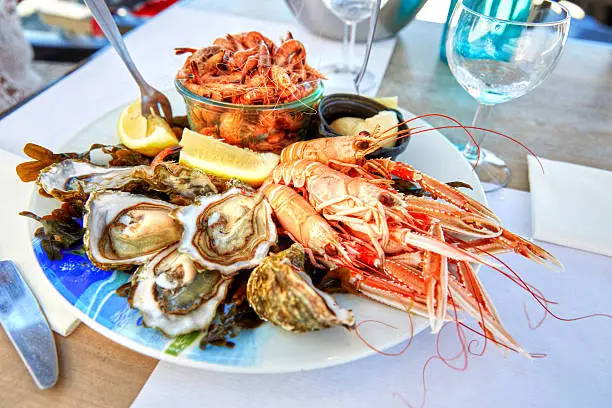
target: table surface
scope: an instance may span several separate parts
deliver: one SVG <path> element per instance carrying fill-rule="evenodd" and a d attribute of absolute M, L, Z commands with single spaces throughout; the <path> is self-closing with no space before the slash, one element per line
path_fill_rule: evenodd
<path fill-rule="evenodd" d="M 495 108 L 490 128 L 516 137 L 543 157 L 612 170 L 612 114 L 612 47 L 570 39 L 559 65 L 550 78 L 538 88 L 520 99 Z M 36 388 L 4 332 L 0 329 L 0 407 L 21 406 L 103 407 L 128 406 L 140 391 L 157 362 L 112 342 L 83 325 L 66 339 L 56 335 L 61 371 L 58 385 L 45 392 Z M 379 95 L 399 95 L 400 105 L 416 114 L 437 112 L 451 115 L 464 123 L 469 123 L 477 105 L 456 82 L 447 67 L 438 60 L 438 49 L 442 25 L 415 21 L 400 33 L 396 48 L 379 91 Z M 490 137 L 484 145 L 499 153 L 508 161 L 514 175 L 510 187 L 528 191 L 526 153 L 514 144 L 496 137 Z M 287 9 L 278 10 L 280 2 L 265 1 L 256 8 L 247 6 L 239 14 L 262 18 L 267 16 L 286 21 L 291 17 Z M 48 101 L 54 96 L 52 88 L 20 109 L 53 109 Z M 203 5 L 188 5 L 195 10 L 208 8 L 215 11 L 236 11 L 236 3 L 209 2 Z M 171 30 L 165 25 L 169 19 L 157 18 L 136 31 Z M 10 151 L 26 141 L 15 135 L 16 142 L 6 142 Z M 463 135 L 447 132 L 449 138 L 459 140 Z M 71 74 L 61 82 L 76 81 Z M 105 51 L 93 60 L 105 58 Z M 118 103 L 106 102 L 109 109 Z M 131 49 L 136 49 L 137 45 L 128 41 Z M 108 66 L 110 76 L 115 68 Z M 141 67 L 146 77 L 148 68 Z"/>

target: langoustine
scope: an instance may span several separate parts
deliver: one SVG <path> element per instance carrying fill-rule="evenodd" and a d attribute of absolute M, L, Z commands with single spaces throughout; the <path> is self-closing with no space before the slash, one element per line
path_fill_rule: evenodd
<path fill-rule="evenodd" d="M 365 155 L 377 149 L 386 138 L 379 135 L 361 134 L 357 136 L 299 142 L 286 148 L 281 154 L 281 162 L 270 177 L 263 191 L 278 183 L 294 189 L 329 225 L 340 236 L 348 237 L 354 244 L 344 243 L 345 247 L 356 249 L 358 254 L 352 264 L 333 262 L 325 251 L 313 251 L 314 257 L 331 265 L 329 277 L 339 279 L 344 287 L 355 293 L 403 310 L 410 310 L 428 317 L 433 331 L 437 332 L 452 315 L 450 308 L 468 313 L 479 322 L 485 334 L 497 343 L 519 352 L 524 351 L 504 328 L 489 298 L 473 270 L 470 263 L 480 263 L 499 269 L 499 263 L 486 258 L 490 252 L 515 252 L 537 262 L 561 266 L 557 259 L 537 245 L 504 229 L 498 217 L 489 209 L 458 190 L 420 172 L 408 165 L 387 160 L 368 160 Z M 393 188 L 392 175 L 421 185 L 433 198 L 404 196 Z M 308 229 L 301 223 L 286 222 L 292 217 L 278 218 L 283 228 L 308 249 L 309 242 L 295 228 Z M 285 206 L 297 205 L 297 200 L 293 200 Z"/>

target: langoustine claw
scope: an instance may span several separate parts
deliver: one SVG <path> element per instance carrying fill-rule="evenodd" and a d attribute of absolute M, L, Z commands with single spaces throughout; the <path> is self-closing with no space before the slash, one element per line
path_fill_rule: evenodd
<path fill-rule="evenodd" d="M 460 246 L 465 249 L 474 253 L 487 254 L 501 254 L 511 252 L 516 253 L 530 260 L 541 264 L 554 270 L 554 267 L 562 270 L 564 268 L 562 263 L 547 251 L 538 245 L 528 240 L 505 229 L 503 229 L 500 235 L 491 239 L 481 239 L 461 243 Z"/>

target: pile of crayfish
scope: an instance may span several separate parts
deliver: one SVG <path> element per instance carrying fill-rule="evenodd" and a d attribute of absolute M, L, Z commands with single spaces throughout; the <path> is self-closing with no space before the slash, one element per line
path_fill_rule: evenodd
<path fill-rule="evenodd" d="M 279 46 L 259 32 L 232 34 L 216 39 L 213 45 L 201 49 L 178 48 L 174 51 L 178 54 L 190 53 L 176 78 L 190 91 L 200 96 L 218 101 L 244 105 L 258 105 L 264 108 L 249 110 L 230 108 L 221 108 L 187 98 L 189 123 L 192 130 L 221 139 L 227 143 L 256 150 L 278 153 L 286 146 L 304 137 L 313 114 L 317 95 L 312 94 L 318 87 L 323 75 L 306 63 L 306 52 L 303 44 L 288 33 Z M 282 109 L 264 109 L 268 105 L 277 106 L 304 98 L 310 95 L 314 97 L 303 101 L 299 106 Z"/>
<path fill-rule="evenodd" d="M 201 96 L 215 100 L 237 104 L 257 105 L 280 104 L 298 100 L 313 92 L 319 79 L 323 78 L 322 74 L 307 64 L 305 46 L 288 33 L 286 38 L 281 38 L 281 43 L 278 47 L 274 42 L 259 32 L 252 31 L 243 33 L 231 34 L 216 39 L 212 45 L 201 49 L 187 48 L 176 48 L 174 52 L 178 55 L 186 53 L 190 54 L 177 76 L 189 90 Z"/>
<path fill-rule="evenodd" d="M 420 172 L 407 164 L 386 159 L 367 159 L 366 155 L 376 150 L 393 134 L 363 132 L 356 136 L 317 139 L 293 144 L 283 150 L 280 163 L 261 190 L 271 205 L 279 223 L 286 233 L 305 248 L 313 263 L 321 264 L 330 270 L 326 279 L 337 279 L 346 290 L 393 307 L 428 317 L 433 332 L 439 332 L 446 321 L 458 319 L 457 313 L 467 313 L 477 320 L 484 336 L 501 346 L 514 351 L 525 353 L 503 326 L 495 309 L 473 269 L 474 264 L 488 265 L 507 276 L 528 291 L 526 282 L 510 276 L 495 259 L 495 254 L 513 252 L 544 265 L 563 267 L 556 258 L 539 246 L 505 229 L 500 220 L 491 210 L 457 189 Z M 414 196 L 400 192 L 394 186 L 397 178 L 419 185 L 427 196 Z"/>

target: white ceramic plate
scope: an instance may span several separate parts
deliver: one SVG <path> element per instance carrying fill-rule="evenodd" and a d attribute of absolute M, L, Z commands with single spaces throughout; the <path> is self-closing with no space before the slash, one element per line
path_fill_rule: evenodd
<path fill-rule="evenodd" d="M 122 272 L 102 271 L 96 268 L 78 251 L 66 253 L 62 261 L 50 261 L 41 249 L 39 240 L 33 238 L 33 245 L 39 261 L 48 278 L 83 322 L 106 337 L 136 351 L 158 359 L 183 365 L 218 371 L 253 373 L 272 373 L 300 371 L 338 365 L 368 356 L 375 353 L 359 340 L 355 334 L 340 328 L 305 334 L 291 334 L 266 323 L 255 330 L 243 331 L 235 340 L 235 348 L 208 347 L 204 350 L 199 349 L 197 337 L 190 334 L 176 339 L 168 339 L 155 330 L 143 327 L 138 312 L 129 308 L 126 300 L 117 296 L 114 291 L 130 277 Z M 399 159 L 443 181 L 459 180 L 469 183 L 475 189 L 469 194 L 485 204 L 485 196 L 481 186 L 470 166 L 451 143 L 437 131 L 415 135 Z M 335 295 L 339 304 L 353 310 L 358 320 L 378 320 L 396 328 L 374 323 L 365 324 L 360 327 L 360 334 L 378 349 L 387 349 L 408 339 L 411 333 L 417 334 L 428 326 L 425 319 L 392 309 L 368 300 L 351 295 Z M 124 105 L 102 116 L 83 129 L 64 147 L 65 151 L 84 151 L 93 143 L 118 144 L 116 133 L 117 119 Z M 34 194 L 31 207 L 34 212 L 44 214 L 57 207 L 57 202 Z M 168 91 L 176 115 L 184 114 L 183 102 L 175 91 Z M 428 125 L 421 121 L 413 126 Z M 38 226 L 32 223 L 32 232 Z M 406 117 L 413 116 L 404 111 Z"/>

